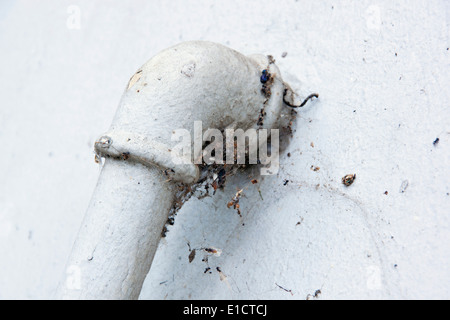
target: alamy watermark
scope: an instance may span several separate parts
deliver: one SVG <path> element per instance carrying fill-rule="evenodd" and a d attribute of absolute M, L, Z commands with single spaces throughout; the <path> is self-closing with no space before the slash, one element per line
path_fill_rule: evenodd
<path fill-rule="evenodd" d="M 255 129 L 251 128 L 246 130 L 229 128 L 222 130 L 209 128 L 203 133 L 202 121 L 194 121 L 193 138 L 190 131 L 186 129 L 179 129 L 173 130 L 171 140 L 177 142 L 175 146 L 172 150 L 172 161 L 176 164 L 203 164 L 210 165 L 214 164 L 223 165 L 233 165 L 262 164 L 261 175 L 270 175 L 277 174 L 279 169 L 279 129 Z"/>
<path fill-rule="evenodd" d="M 81 270 L 79 266 L 75 265 L 71 265 L 67 267 L 66 272 L 66 280 L 65 284 L 67 289 L 72 290 L 80 290 L 81 288 Z"/>
<path fill-rule="evenodd" d="M 66 27 L 70 30 L 77 30 L 81 29 L 81 10 L 79 6 L 75 5 L 71 5 L 67 7 L 67 14 L 69 15 L 66 21 Z"/>

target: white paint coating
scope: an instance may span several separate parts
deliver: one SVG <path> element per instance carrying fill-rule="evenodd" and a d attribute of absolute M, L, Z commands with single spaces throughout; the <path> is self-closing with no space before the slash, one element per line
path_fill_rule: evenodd
<path fill-rule="evenodd" d="M 279 176 L 267 178 L 246 190 L 240 202 L 243 219 L 225 205 L 248 178 L 244 175 L 228 182 L 225 191 L 212 198 L 190 201 L 181 211 L 158 249 L 141 294 L 141 299 L 206 298 L 304 299 L 320 288 L 319 299 L 362 298 L 450 298 L 450 265 L 449 168 L 450 151 L 449 116 L 449 6 L 448 1 L 289 1 L 167 1 L 117 2 L 114 7 L 103 1 L 0 1 L 0 70 L 0 93 L 4 102 L 0 108 L 0 143 L 3 152 L 0 158 L 0 221 L 5 237 L 0 236 L 0 298 L 52 298 L 97 181 L 99 170 L 93 159 L 93 143 L 112 120 L 127 79 L 149 58 L 163 49 L 185 40 L 209 40 L 221 43 L 246 54 L 257 52 L 273 55 L 286 81 L 303 96 L 315 91 L 320 92 L 320 99 L 300 110 L 290 146 L 283 154 Z M 212 273 L 203 273 L 206 266 L 200 253 L 189 264 L 187 240 L 192 248 L 213 247 L 222 249 L 221 257 L 209 256 Z M 346 189 L 339 180 L 347 173 L 357 173 L 357 181 Z M 77 270 L 71 270 L 71 285 L 77 285 Z M 215 266 L 220 267 L 228 282 L 221 281 Z M 410 182 L 405 192 L 398 192 L 404 180 Z M 441 141 L 435 146 L 431 143 L 438 137 Z M 319 171 L 310 170 L 311 165 L 320 167 Z M 276 285 L 292 290 L 292 295 Z M 74 4 L 79 10 L 67 11 Z M 262 202 L 256 186 L 261 188 Z M 284 178 L 291 181 L 284 187 Z"/>
<path fill-rule="evenodd" d="M 148 164 L 155 164 L 164 169 L 174 169 L 174 174 L 172 178 L 190 185 L 198 180 L 199 174 L 197 167 L 193 165 L 178 164 L 177 157 L 172 151 L 179 142 L 171 138 L 176 130 L 183 129 L 189 132 L 191 138 L 195 137 L 194 122 L 200 122 L 204 132 L 209 128 L 222 130 L 237 129 L 279 128 L 289 111 L 283 106 L 283 95 L 285 86 L 278 68 L 265 55 L 254 55 L 247 57 L 223 45 L 207 41 L 187 41 L 165 49 L 147 62 L 132 76 L 120 102 L 119 107 L 109 131 L 101 137 L 110 143 L 95 143 L 96 152 L 120 158 L 125 154 L 128 159 Z M 261 91 L 260 74 L 265 69 L 270 71 L 272 82 L 270 88 L 272 94 L 267 98 Z M 258 121 L 262 108 L 265 114 L 260 126 Z"/>
<path fill-rule="evenodd" d="M 58 298 L 69 299 L 137 299 L 143 282 L 152 262 L 165 223 L 174 197 L 174 186 L 170 183 L 165 182 L 166 178 L 161 171 L 153 167 L 149 168 L 139 163 L 129 163 L 124 161 L 107 159 L 103 168 L 89 207 L 78 234 L 77 239 L 66 267 L 66 273 L 58 294 Z M 74 285 L 74 272 L 78 278 Z"/>
<path fill-rule="evenodd" d="M 137 299 L 159 243 L 163 228 L 175 199 L 176 187 L 173 180 L 191 185 L 199 180 L 199 169 L 187 158 L 188 163 L 180 164 L 172 153 L 176 142 L 171 139 L 173 131 L 182 128 L 194 134 L 194 121 L 200 121 L 207 128 L 216 128 L 222 130 L 229 128 L 249 129 L 256 128 L 260 111 L 263 107 L 272 116 L 265 118 L 265 127 L 279 126 L 283 105 L 284 84 L 277 68 L 270 62 L 271 77 L 274 84 L 271 88 L 272 95 L 267 99 L 261 91 L 260 74 L 263 69 L 269 69 L 269 58 L 262 56 L 248 58 L 222 45 L 204 41 L 192 41 L 179 44 L 163 51 L 152 58 L 133 75 L 122 98 L 110 130 L 96 141 L 95 148 L 97 159 L 106 157 L 106 162 L 69 259 L 67 270 L 77 269 L 78 275 L 78 285 L 73 285 L 73 273 L 68 271 L 64 278 L 58 296 L 67 299 Z M 162 173 L 169 168 L 173 172 L 170 180 Z"/>

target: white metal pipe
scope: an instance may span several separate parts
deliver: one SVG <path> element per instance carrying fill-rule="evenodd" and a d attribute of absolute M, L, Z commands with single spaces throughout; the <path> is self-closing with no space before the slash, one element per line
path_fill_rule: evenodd
<path fill-rule="evenodd" d="M 132 76 L 124 93 L 110 130 L 95 143 L 97 155 L 107 158 L 69 260 L 66 277 L 59 288 L 59 297 L 71 299 L 136 299 L 148 272 L 174 197 L 174 183 L 166 181 L 161 169 L 171 169 L 173 181 L 192 184 L 199 178 L 198 167 L 193 162 L 178 166 L 171 153 L 175 142 L 171 140 L 172 131 L 181 128 L 187 130 L 194 136 L 194 121 L 201 121 L 204 129 L 213 128 L 222 129 L 278 128 L 282 119 L 283 98 L 288 87 L 283 81 L 277 68 L 270 56 L 259 55 L 245 56 L 221 45 L 209 42 L 194 41 L 183 43 L 165 50 L 147 62 Z M 268 86 L 261 85 L 261 70 L 267 70 L 271 77 Z"/>
<path fill-rule="evenodd" d="M 139 163 L 130 163 L 118 160 L 107 159 L 101 173 L 94 193 L 68 263 L 69 279 L 73 283 L 63 283 L 60 294 L 63 299 L 137 299 L 146 275 L 149 270 L 161 236 L 161 231 L 168 218 L 169 210 L 173 202 L 174 186 L 156 167 L 148 167 Z M 69 277 L 80 277 L 73 280 Z"/>

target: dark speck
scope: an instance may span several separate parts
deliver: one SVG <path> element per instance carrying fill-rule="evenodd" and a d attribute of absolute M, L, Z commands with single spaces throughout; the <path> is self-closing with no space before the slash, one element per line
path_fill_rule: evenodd
<path fill-rule="evenodd" d="M 261 83 L 265 83 L 269 80 L 270 76 L 270 75 L 266 69 L 262 71 L 262 74 L 260 78 Z"/>
<path fill-rule="evenodd" d="M 434 146 L 436 146 L 439 142 L 440 139 L 438 138 L 436 138 L 433 143 Z"/>

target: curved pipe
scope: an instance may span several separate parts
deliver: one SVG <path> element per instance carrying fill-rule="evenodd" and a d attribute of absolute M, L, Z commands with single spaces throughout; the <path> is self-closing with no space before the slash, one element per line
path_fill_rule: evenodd
<path fill-rule="evenodd" d="M 106 161 L 68 262 L 68 272 L 59 289 L 59 297 L 69 299 L 137 299 L 157 248 L 163 228 L 174 200 L 175 181 L 192 184 L 199 178 L 198 167 L 192 163 L 177 165 L 170 152 L 174 144 L 171 140 L 173 130 L 182 128 L 194 135 L 194 121 L 202 121 L 203 128 L 217 128 L 221 130 L 228 128 L 278 128 L 283 118 L 282 111 L 285 89 L 289 87 L 283 82 L 278 69 L 270 56 L 254 55 L 248 57 L 221 45 L 209 42 L 194 41 L 182 43 L 161 52 L 142 66 L 130 80 L 122 98 L 110 130 L 95 143 L 96 157 L 105 157 Z M 170 182 L 163 173 L 164 168 L 175 174 Z"/>
<path fill-rule="evenodd" d="M 129 163 L 122 161 L 112 160 L 105 163 L 71 254 L 68 264 L 69 273 L 61 287 L 60 297 L 66 299 L 137 299 L 157 248 L 163 227 L 167 220 L 167 216 L 173 201 L 174 192 L 173 183 L 164 183 L 166 179 L 158 169 L 137 163 Z"/>

